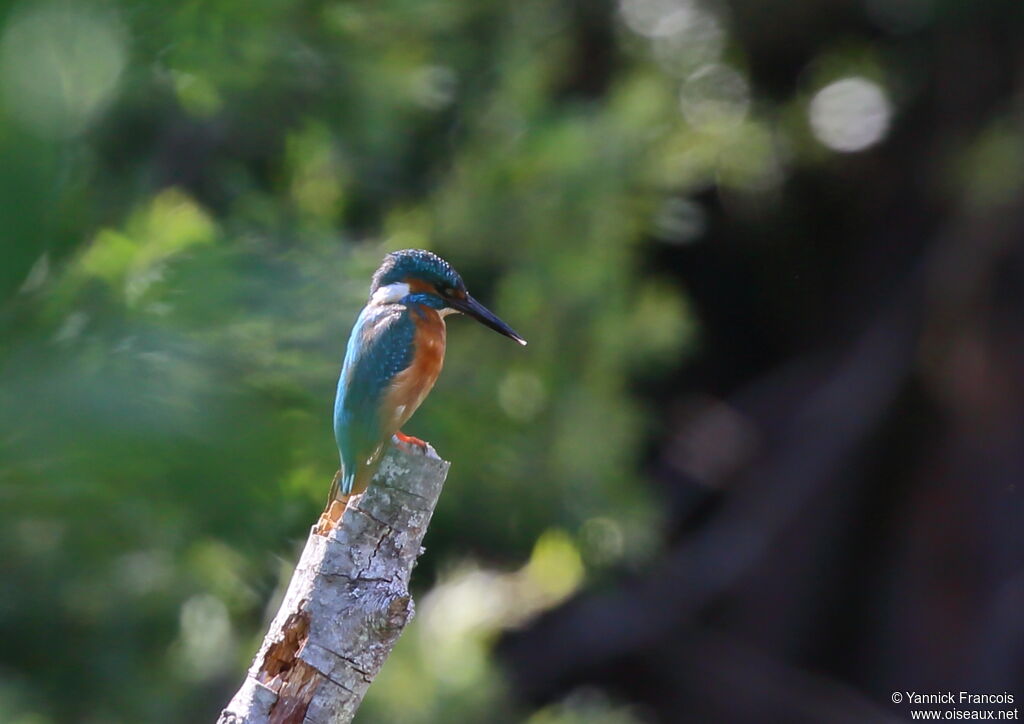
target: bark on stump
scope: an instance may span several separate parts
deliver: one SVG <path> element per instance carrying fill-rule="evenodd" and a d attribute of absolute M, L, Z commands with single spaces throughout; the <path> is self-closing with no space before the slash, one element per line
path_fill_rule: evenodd
<path fill-rule="evenodd" d="M 324 724 L 351 721 L 365 693 L 415 609 L 407 585 L 449 467 L 429 445 L 424 449 L 394 441 L 366 493 L 351 500 L 339 524 L 323 536 L 313 527 L 283 601 L 240 690 L 220 716 L 217 724 Z"/>

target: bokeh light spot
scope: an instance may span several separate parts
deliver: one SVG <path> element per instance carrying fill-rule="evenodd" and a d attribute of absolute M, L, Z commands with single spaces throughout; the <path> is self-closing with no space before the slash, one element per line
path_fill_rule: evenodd
<path fill-rule="evenodd" d="M 654 232 L 659 240 L 675 244 L 685 244 L 699 240 L 707 229 L 707 223 L 706 212 L 702 206 L 689 198 L 673 197 L 665 200 L 657 212 L 654 219 Z"/>
<path fill-rule="evenodd" d="M 530 560 L 524 570 L 527 577 L 537 588 L 551 598 L 557 600 L 567 597 L 579 586 L 583 579 L 585 571 L 579 551 L 572 539 L 564 531 L 553 529 L 542 534 L 535 544 Z"/>
<path fill-rule="evenodd" d="M 454 71 L 447 66 L 429 65 L 419 69 L 412 75 L 412 94 L 416 103 L 429 110 L 442 110 L 448 106 L 454 101 L 458 87 L 458 79 Z"/>
<path fill-rule="evenodd" d="M 725 44 L 725 31 L 717 17 L 703 8 L 695 7 L 682 17 L 684 21 L 670 34 L 660 34 L 654 37 L 651 42 L 654 57 L 663 70 L 678 77 L 685 77 L 701 65 L 718 61 Z"/>
<path fill-rule="evenodd" d="M 183 72 L 173 72 L 172 78 L 176 95 L 183 108 L 190 114 L 197 117 L 211 117 L 220 111 L 223 105 L 223 101 L 215 85 L 203 75 Z"/>
<path fill-rule="evenodd" d="M 746 118 L 750 104 L 750 88 L 746 79 L 735 70 L 725 65 L 713 64 L 705 66 L 694 73 L 684 82 L 680 92 L 680 108 L 687 122 L 696 129 L 707 131 L 726 130 L 736 127 Z"/>
<path fill-rule="evenodd" d="M 500 384 L 498 391 L 499 402 L 502 408 L 509 417 L 522 422 L 526 422 L 536 417 L 543 409 L 547 396 L 543 382 L 533 373 L 514 371 L 507 374 Z"/>
<path fill-rule="evenodd" d="M 230 664 L 234 652 L 232 628 L 227 608 L 218 597 L 208 594 L 198 594 L 189 598 L 183 605 L 180 612 L 180 638 L 172 650 L 178 658 L 178 662 L 184 675 L 195 680 L 204 680 L 223 672 Z"/>
<path fill-rule="evenodd" d="M 126 58 L 126 41 L 122 28 L 113 17 L 84 5 L 45 3 L 28 8 L 10 21 L 0 40 L 0 89 L 5 105 L 17 119 L 34 132 L 44 137 L 61 138 L 72 136 L 84 130 L 113 99 Z"/>
<path fill-rule="evenodd" d="M 679 32 L 687 27 L 692 21 L 697 9 L 691 0 L 620 0 L 620 11 L 625 22 L 634 32 L 650 37 L 668 36 Z"/>
<path fill-rule="evenodd" d="M 609 517 L 595 517 L 587 520 L 582 527 L 581 534 L 582 547 L 587 559 L 591 562 L 598 565 L 608 565 L 621 559 L 625 549 L 625 536 L 619 523 Z"/>
<path fill-rule="evenodd" d="M 830 84 L 819 91 L 811 101 L 809 109 L 810 124 L 815 137 L 823 144 L 833 150 L 841 152 L 855 152 L 863 150 L 881 141 L 889 129 L 892 112 L 892 106 L 884 90 L 879 84 L 862 77 L 849 77 Z"/>

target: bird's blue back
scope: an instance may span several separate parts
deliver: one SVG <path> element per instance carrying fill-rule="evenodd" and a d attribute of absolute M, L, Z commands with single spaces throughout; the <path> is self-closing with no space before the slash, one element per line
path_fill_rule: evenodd
<path fill-rule="evenodd" d="M 351 333 L 337 389 L 334 413 L 334 429 L 341 459 L 342 476 L 339 482 L 340 493 L 347 495 L 352 492 L 358 474 L 383 443 L 380 414 L 382 400 L 395 376 L 413 362 L 416 327 L 406 307 L 400 304 L 369 304 L 362 310 Z"/>

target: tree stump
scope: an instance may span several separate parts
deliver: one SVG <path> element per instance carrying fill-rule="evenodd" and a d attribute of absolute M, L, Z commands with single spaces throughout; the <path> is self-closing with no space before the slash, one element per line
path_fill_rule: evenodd
<path fill-rule="evenodd" d="M 367 492 L 350 500 L 338 525 L 322 533 L 324 526 L 313 526 L 280 608 L 272 623 L 239 691 L 221 714 L 217 724 L 324 724 L 351 721 L 366 692 L 415 610 L 407 586 L 449 467 L 428 444 L 423 448 L 393 440 Z"/>

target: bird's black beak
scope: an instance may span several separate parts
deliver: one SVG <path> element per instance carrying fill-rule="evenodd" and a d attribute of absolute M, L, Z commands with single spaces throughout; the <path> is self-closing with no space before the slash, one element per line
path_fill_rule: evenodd
<path fill-rule="evenodd" d="M 508 337 L 525 346 L 528 342 L 518 334 L 508 325 L 468 294 L 464 299 L 449 299 L 449 306 L 457 311 L 464 313 L 476 319 L 486 326 Z"/>

